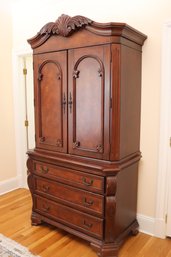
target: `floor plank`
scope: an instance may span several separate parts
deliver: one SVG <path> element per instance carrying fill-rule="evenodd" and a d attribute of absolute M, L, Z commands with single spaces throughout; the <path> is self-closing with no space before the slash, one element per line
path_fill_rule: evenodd
<path fill-rule="evenodd" d="M 91 249 L 88 242 L 85 241 L 67 233 L 61 230 L 55 229 L 54 227 L 45 225 L 39 226 L 31 226 L 30 218 L 32 205 L 30 193 L 27 189 L 19 189 L 4 195 L 0 196 L 0 232 L 21 244 L 29 248 L 32 253 L 39 255 L 42 257 L 97 257 L 96 253 Z M 163 240 L 141 233 L 137 234 L 139 235 L 133 237 L 129 237 L 123 245 L 120 250 L 119 257 L 171 257 L 171 239 L 167 239 Z"/>

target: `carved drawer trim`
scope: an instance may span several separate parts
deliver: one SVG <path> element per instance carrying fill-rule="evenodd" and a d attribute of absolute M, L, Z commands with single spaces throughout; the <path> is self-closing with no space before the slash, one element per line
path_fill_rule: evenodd
<path fill-rule="evenodd" d="M 87 190 L 92 192 L 96 192 L 102 194 L 104 193 L 104 177 L 99 176 L 90 174 L 88 173 L 61 167 L 41 162 L 34 161 L 33 169 L 34 174 L 48 178 L 64 183 L 70 185 Z"/>
<path fill-rule="evenodd" d="M 34 184 L 34 192 L 41 195 L 58 202 L 61 203 L 65 204 L 74 208 L 79 209 L 88 213 L 103 217 L 104 213 L 104 196 L 83 190 L 54 181 L 36 176 L 33 176 Z"/>
<path fill-rule="evenodd" d="M 45 198 L 35 195 L 34 196 L 34 211 L 35 211 L 45 216 L 67 225 L 76 229 L 82 231 L 87 234 L 95 237 L 101 239 L 103 238 L 103 219 L 93 217 L 92 215 L 86 214 L 84 213 L 65 206 L 61 204 L 48 200 Z"/>

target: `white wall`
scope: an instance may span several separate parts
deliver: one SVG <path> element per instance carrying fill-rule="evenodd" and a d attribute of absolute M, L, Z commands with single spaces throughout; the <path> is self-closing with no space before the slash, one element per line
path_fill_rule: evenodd
<path fill-rule="evenodd" d="M 161 44 L 163 23 L 168 20 L 171 20 L 171 0 L 119 0 L 107 0 L 103 1 L 91 0 L 84 1 L 72 0 L 38 0 L 34 1 L 16 0 L 13 3 L 13 45 L 14 49 L 31 49 L 25 40 L 36 34 L 44 24 L 50 21 L 54 21 L 63 13 L 73 16 L 78 14 L 86 16 L 96 21 L 103 22 L 114 21 L 125 22 L 144 33 L 148 36 L 143 48 L 142 75 L 142 104 L 141 127 L 141 149 L 143 158 L 140 163 L 138 197 L 138 213 L 151 217 L 155 217 L 155 204 L 158 162 L 159 128 L 160 89 L 161 75 Z"/>
<path fill-rule="evenodd" d="M 5 0 L 0 2 L 0 31 L 1 35 L 0 40 L 0 194 L 6 180 L 11 184 L 15 185 L 17 173 L 16 168 L 15 140 L 14 123 L 13 98 L 12 75 L 12 19 L 8 4 Z"/>

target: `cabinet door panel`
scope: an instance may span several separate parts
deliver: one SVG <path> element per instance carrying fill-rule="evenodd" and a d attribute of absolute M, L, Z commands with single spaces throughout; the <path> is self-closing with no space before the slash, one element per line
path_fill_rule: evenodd
<path fill-rule="evenodd" d="M 36 134 L 36 147 L 63 152 L 67 152 L 67 111 L 66 107 L 67 99 L 67 83 L 66 76 L 67 66 L 66 53 L 64 50 L 63 52 L 43 54 L 35 56 L 34 68 L 35 76 L 36 113 L 36 123 L 37 127 Z"/>
<path fill-rule="evenodd" d="M 106 159 L 109 151 L 108 146 L 109 115 L 109 78 L 110 48 L 107 46 L 96 46 L 98 47 L 83 48 L 69 51 L 69 101 L 69 152 L 75 154 L 91 157 Z"/>

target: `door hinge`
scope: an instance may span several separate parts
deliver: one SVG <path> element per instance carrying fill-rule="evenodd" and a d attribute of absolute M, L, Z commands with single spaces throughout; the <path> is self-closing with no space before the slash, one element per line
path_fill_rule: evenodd
<path fill-rule="evenodd" d="M 165 218 L 165 223 L 167 223 L 168 215 L 166 213 Z"/>
<path fill-rule="evenodd" d="M 26 128 L 27 127 L 29 126 L 29 121 L 27 120 L 26 119 L 24 123 Z"/>
<path fill-rule="evenodd" d="M 27 69 L 25 68 L 23 68 L 23 75 L 27 75 Z"/>

